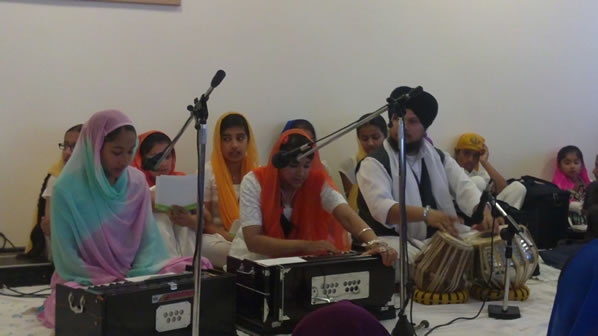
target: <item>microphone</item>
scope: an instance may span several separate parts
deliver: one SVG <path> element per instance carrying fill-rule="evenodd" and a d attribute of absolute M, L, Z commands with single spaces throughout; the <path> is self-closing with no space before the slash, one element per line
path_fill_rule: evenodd
<path fill-rule="evenodd" d="M 218 70 L 212 79 L 210 86 L 204 94 L 202 95 L 200 100 L 196 99 L 195 104 L 196 102 L 196 106 L 190 105 L 187 106 L 188 111 L 192 112 L 201 110 L 202 104 L 203 106 L 202 101 L 207 102 L 214 88 L 216 88 L 222 81 L 225 77 L 226 75 L 225 71 L 222 70 Z"/>
<path fill-rule="evenodd" d="M 160 159 L 164 154 L 164 152 L 162 152 L 157 154 L 150 158 L 146 158 L 142 159 L 142 169 L 145 170 L 152 171 L 156 171 L 160 168 L 157 164 Z"/>
<path fill-rule="evenodd" d="M 208 111 L 204 108 L 204 104 L 206 104 L 212 91 L 220 84 L 226 75 L 226 73 L 222 70 L 218 70 L 212 79 L 208 90 L 201 96 L 201 100 L 196 97 L 194 101 L 195 105 L 188 105 L 187 110 L 192 113 L 183 127 L 183 128 L 166 148 L 164 151 L 156 155 L 151 158 L 142 160 L 142 168 L 145 170 L 157 171 L 162 161 L 169 155 L 194 116 L 199 120 L 206 120 Z"/>
<path fill-rule="evenodd" d="M 391 128 L 393 115 L 398 114 L 400 115 L 404 113 L 404 109 L 400 109 L 400 106 L 405 104 L 411 99 L 417 96 L 423 92 L 423 89 L 420 85 L 414 88 L 410 88 L 405 86 L 401 86 L 393 90 L 389 98 L 387 98 L 388 108 L 388 116 L 389 118 L 388 123 L 388 127 Z M 404 91 L 409 90 L 406 92 Z"/>
<path fill-rule="evenodd" d="M 397 88 L 392 92 L 388 102 L 391 103 L 397 104 L 398 103 L 404 103 L 417 96 L 423 92 L 423 88 L 421 86 L 417 86 L 417 87 L 411 89 L 407 92 L 402 94 L 400 94 L 400 92 L 405 90 L 401 87 Z"/>
<path fill-rule="evenodd" d="M 297 160 L 297 158 L 300 154 L 305 152 L 311 149 L 313 145 L 312 143 L 308 143 L 289 151 L 284 150 L 280 150 L 272 156 L 272 164 L 275 168 L 280 169 L 287 167 L 293 160 Z"/>
<path fill-rule="evenodd" d="M 208 89 L 205 94 L 206 95 L 206 99 L 211 94 L 212 90 L 218 86 L 222 81 L 225 78 L 226 74 L 223 70 L 218 70 L 214 76 Z"/>

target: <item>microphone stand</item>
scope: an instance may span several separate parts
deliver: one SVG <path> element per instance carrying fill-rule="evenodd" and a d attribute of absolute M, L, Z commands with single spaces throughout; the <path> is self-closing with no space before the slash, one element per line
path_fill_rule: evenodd
<path fill-rule="evenodd" d="M 168 147 L 160 154 L 151 158 L 149 164 L 153 165 L 154 170 L 158 168 L 163 160 L 167 157 L 174 147 L 174 146 L 194 118 L 197 132 L 198 165 L 197 172 L 197 205 L 198 211 L 196 233 L 196 243 L 193 260 L 194 286 L 192 317 L 192 336 L 199 336 L 200 312 L 201 274 L 201 257 L 203 232 L 204 196 L 205 160 L 207 133 L 207 128 L 208 110 L 207 103 L 210 94 L 214 87 L 218 85 L 224 76 L 223 74 L 217 81 L 213 80 L 212 85 L 206 93 L 199 98 L 194 98 L 194 105 L 190 105 L 186 108 L 191 114 L 180 131 Z"/>
<path fill-rule="evenodd" d="M 195 127 L 197 131 L 198 164 L 197 183 L 197 204 L 198 208 L 196 234 L 196 243 L 193 260 L 194 274 L 194 285 L 192 330 L 192 336 L 199 336 L 200 310 L 201 272 L 201 256 L 203 235 L 204 193 L 205 163 L 205 159 L 207 136 L 207 127 L 208 111 L 207 102 L 209 94 L 203 94 L 200 99 L 195 98 L 193 106 L 189 105 L 188 109 L 191 113 L 193 118 L 195 118 Z"/>
<path fill-rule="evenodd" d="M 146 160 L 142 164 L 142 169 L 148 170 L 157 171 L 164 159 L 166 159 L 186 129 L 194 118 L 196 119 L 196 128 L 199 132 L 198 123 L 201 116 L 205 113 L 204 124 L 207 119 L 208 112 L 207 111 L 207 102 L 213 90 L 219 85 L 226 75 L 226 73 L 222 70 L 218 70 L 211 82 L 210 86 L 206 92 L 202 95 L 200 99 L 195 98 L 194 105 L 189 105 L 187 108 L 191 114 L 180 131 L 162 153 L 159 153 L 152 157 Z M 205 112 L 202 110 L 205 106 Z M 198 144 L 199 146 L 199 139 Z"/>
<path fill-rule="evenodd" d="M 408 320 L 405 312 L 409 298 L 407 296 L 408 267 L 407 256 L 407 220 L 405 202 L 406 170 L 406 166 L 404 146 L 404 128 L 405 104 L 411 96 L 404 95 L 397 98 L 387 98 L 387 104 L 373 112 L 366 118 L 350 126 L 343 131 L 322 142 L 321 144 L 298 156 L 296 161 L 299 161 L 334 141 L 345 134 L 359 127 L 385 112 L 389 111 L 390 116 L 397 114 L 399 117 L 398 140 L 399 146 L 399 178 L 398 183 L 400 211 L 401 224 L 400 225 L 400 275 L 401 279 L 400 284 L 401 288 L 400 295 L 401 300 L 397 323 L 391 334 L 393 335 L 410 336 L 415 334 L 414 328 Z M 421 86 L 417 88 L 421 90 Z M 412 93 L 411 97 L 415 96 Z"/>
<path fill-rule="evenodd" d="M 409 300 L 408 293 L 408 271 L 407 248 L 408 241 L 407 234 L 407 219 L 405 202 L 406 196 L 406 178 L 405 141 L 405 137 L 404 118 L 406 113 L 405 102 L 397 100 L 392 101 L 389 97 L 389 116 L 398 115 L 398 132 L 397 137 L 398 143 L 399 165 L 399 175 L 398 184 L 400 212 L 400 223 L 399 227 L 400 233 L 400 281 L 400 309 L 398 313 L 398 320 L 392 331 L 392 336 L 407 336 L 416 335 L 415 331 L 409 321 L 405 312 Z"/>
<path fill-rule="evenodd" d="M 500 231 L 500 237 L 506 242 L 505 257 L 505 267 L 504 288 L 503 305 L 488 305 L 488 311 L 489 317 L 497 319 L 506 320 L 516 319 L 521 317 L 519 306 L 508 306 L 509 297 L 510 275 L 510 268 L 513 250 L 512 247 L 512 240 L 517 233 L 528 245 L 533 245 L 527 238 L 520 234 L 522 230 L 515 220 L 507 213 L 504 210 L 492 195 L 488 192 L 492 208 L 497 210 L 501 215 L 507 219 L 508 226 Z"/>
<path fill-rule="evenodd" d="M 158 154 L 147 160 L 147 163 L 143 164 L 143 169 L 155 171 L 158 170 L 161 164 L 168 156 L 172 151 L 182 135 L 186 130 L 189 125 L 194 118 L 194 114 L 191 114 L 180 131 L 171 142 L 165 149 L 164 151 Z"/>
<path fill-rule="evenodd" d="M 335 141 L 339 138 L 351 131 L 365 124 L 388 110 L 388 104 L 381 107 L 362 120 L 354 123 L 349 126 L 342 131 L 330 137 L 324 137 L 320 145 L 318 140 L 314 142 L 319 144 L 313 147 L 306 152 L 302 154 L 297 156 L 297 161 L 299 161 L 306 157 L 310 156 L 312 154 L 316 151 L 322 148 Z M 298 152 L 301 149 L 296 149 Z M 293 150 L 288 153 L 294 152 Z"/>

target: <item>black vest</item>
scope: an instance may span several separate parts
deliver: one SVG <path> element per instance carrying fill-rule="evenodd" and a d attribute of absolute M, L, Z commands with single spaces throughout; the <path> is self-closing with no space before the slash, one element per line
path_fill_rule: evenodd
<path fill-rule="evenodd" d="M 377 236 L 398 236 L 398 233 L 393 229 L 388 228 L 374 219 L 369 210 L 361 192 L 359 190 L 357 201 L 359 215 L 373 230 Z M 436 202 L 432 193 L 431 184 L 425 163 L 422 160 L 422 171 L 418 187 L 419 188 L 422 205 L 426 206 L 428 205 L 435 210 L 437 206 Z M 392 175 L 390 165 L 390 158 L 384 146 L 380 146 L 380 147 L 367 156 L 373 158 L 380 162 L 385 168 L 392 181 Z M 435 148 L 443 164 L 444 164 L 445 160 L 444 152 L 436 148 Z M 429 238 L 436 230 L 436 229 L 428 226 L 427 235 Z M 359 170 L 361 163 L 360 161 L 355 169 L 356 175 Z"/>

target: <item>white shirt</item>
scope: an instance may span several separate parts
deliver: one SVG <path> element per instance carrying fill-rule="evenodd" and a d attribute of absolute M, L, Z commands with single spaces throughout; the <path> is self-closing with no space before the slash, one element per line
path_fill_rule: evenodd
<path fill-rule="evenodd" d="M 483 166 L 480 164 L 477 171 L 475 169 L 470 172 L 465 171 L 465 172 L 469 177 L 473 177 L 477 176 L 482 178 L 486 183 L 486 184 L 490 182 L 491 178 L 490 176 Z"/>
<path fill-rule="evenodd" d="M 418 181 L 422 180 L 421 179 L 422 165 L 421 160 L 421 156 L 419 155 L 406 155 L 406 157 L 407 169 L 411 169 Z"/>
<path fill-rule="evenodd" d="M 483 166 L 479 165 L 479 167 L 477 171 L 475 169 L 470 172 L 465 171 L 464 169 L 465 172 L 472 180 L 476 185 L 480 191 L 484 191 L 486 188 L 491 179 L 490 175 L 488 173 Z"/>
<path fill-rule="evenodd" d="M 241 185 L 240 206 L 240 215 L 241 227 L 257 225 L 262 226 L 262 222 L 263 218 L 261 210 L 261 185 L 252 171 L 243 178 Z M 323 209 L 328 213 L 332 213 L 335 208 L 341 204 L 346 204 L 344 197 L 327 183 L 324 183 L 320 195 Z M 290 220 L 292 213 L 292 208 L 286 207 L 283 211 L 284 215 Z"/>
<path fill-rule="evenodd" d="M 57 180 L 57 177 L 50 175 L 50 176 L 47 181 L 46 186 L 41 196 L 43 197 L 41 198 L 47 199 L 51 197 L 53 190 L 53 188 Z"/>
<path fill-rule="evenodd" d="M 212 224 L 223 227 L 222 221 L 219 213 L 218 198 L 218 188 L 210 161 L 205 166 L 204 198 L 204 202 L 210 202 L 210 208 L 208 210 L 212 216 Z M 233 184 L 234 191 L 238 202 L 240 191 L 240 184 Z"/>
<path fill-rule="evenodd" d="M 354 157 L 347 158 L 341 162 L 340 168 L 339 172 L 343 174 L 352 184 L 356 184 L 357 182 L 356 177 L 355 170 L 357 163 L 355 157 L 353 156 Z"/>
<path fill-rule="evenodd" d="M 374 219 L 391 229 L 399 230 L 397 226 L 387 224 L 387 216 L 391 207 L 398 203 L 398 191 L 396 181 L 389 176 L 383 165 L 377 160 L 367 156 L 362 162 L 357 176 L 357 180 L 362 194 Z M 481 193 L 464 171 L 448 153 L 444 152 L 445 161 L 443 165 L 450 194 L 457 202 L 460 209 L 470 216 L 479 202 Z M 392 177 L 398 177 L 398 153 L 393 150 L 386 139 L 383 145 L 389 156 Z M 421 157 L 419 153 L 414 156 L 406 156 L 407 162 L 407 169 L 411 169 L 418 180 L 421 175 Z M 425 233 L 425 223 L 421 222 L 422 227 Z M 427 167 L 429 173 L 432 167 Z M 406 205 L 421 206 L 411 204 Z"/>

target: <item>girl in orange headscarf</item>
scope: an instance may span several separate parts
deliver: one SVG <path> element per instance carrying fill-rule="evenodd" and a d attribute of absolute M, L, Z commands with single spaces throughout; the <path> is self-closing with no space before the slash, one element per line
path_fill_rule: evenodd
<path fill-rule="evenodd" d="M 163 152 L 171 142 L 171 140 L 167 135 L 160 131 L 152 130 L 139 135 L 139 149 L 136 153 L 131 166 L 135 167 L 142 171 L 150 188 L 156 184 L 156 177 L 160 175 L 186 175 L 182 173 L 175 171 L 176 161 L 176 154 L 174 148 L 168 157 L 163 160 L 158 170 L 154 171 L 144 170 L 142 167 L 142 163 L 143 159 L 149 159 Z"/>
<path fill-rule="evenodd" d="M 284 132 L 273 147 L 268 165 L 257 168 L 245 176 L 241 185 L 240 209 L 241 233 L 236 236 L 231 253 L 234 257 L 251 258 L 305 255 L 349 250 L 348 231 L 366 242 L 370 253 L 381 253 L 386 264 L 390 265 L 396 257 L 396 251 L 379 241 L 373 232 L 347 204 L 343 197 L 337 190 L 320 161 L 318 152 L 304 158 L 299 161 L 291 159 L 287 166 L 275 168 L 272 161 L 275 154 L 281 151 L 290 151 L 313 142 L 303 130 L 293 129 Z M 297 156 L 302 152 L 296 151 Z"/>
<path fill-rule="evenodd" d="M 205 173 L 204 200 L 207 212 L 211 214 L 211 219 L 204 221 L 204 230 L 202 252 L 215 266 L 221 267 L 225 264 L 231 242 L 238 227 L 233 224 L 239 219 L 239 186 L 244 175 L 258 166 L 258 156 L 253 133 L 249 124 L 244 116 L 235 112 L 229 112 L 220 117 L 215 126 L 213 138 L 213 147 L 210 161 L 206 165 Z M 174 222 L 196 229 L 196 216 L 187 216 L 185 210 L 177 207 L 171 218 Z"/>
<path fill-rule="evenodd" d="M 149 159 L 163 152 L 172 140 L 164 133 L 160 131 L 152 130 L 139 135 L 138 140 L 139 147 L 130 165 L 140 170 L 145 176 L 146 181 L 152 192 L 152 202 L 153 204 L 154 191 L 157 177 L 161 175 L 186 175 L 183 173 L 175 171 L 176 163 L 176 153 L 173 148 L 168 157 L 163 160 L 158 170 L 154 171 L 143 169 L 142 165 L 143 159 Z M 154 216 L 156 220 L 158 228 L 168 250 L 170 257 L 191 256 L 193 255 L 195 243 L 195 236 L 193 231 L 185 227 L 174 225 L 170 219 L 168 213 L 159 211 L 154 208 Z"/>

